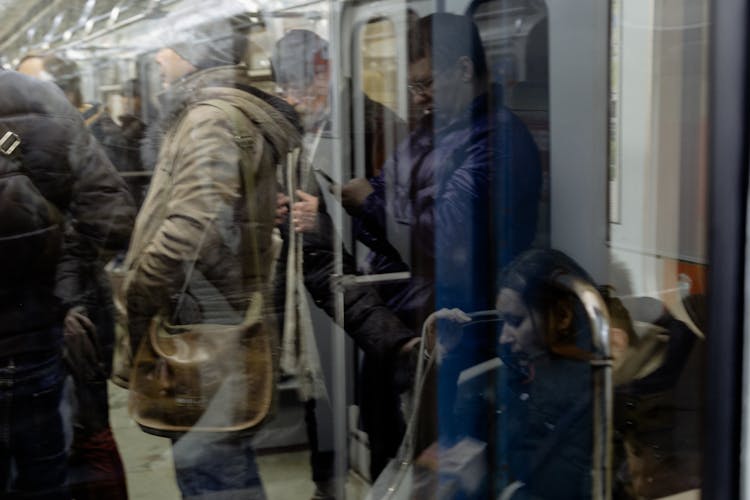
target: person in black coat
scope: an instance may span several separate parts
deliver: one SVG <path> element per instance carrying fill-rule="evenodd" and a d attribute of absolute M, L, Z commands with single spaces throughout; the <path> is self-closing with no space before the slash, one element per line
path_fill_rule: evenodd
<path fill-rule="evenodd" d="M 109 422 L 107 380 L 111 372 L 115 333 L 114 327 L 115 315 L 111 284 L 104 270 L 106 259 L 113 256 L 105 254 L 103 258 L 77 261 L 77 272 L 68 272 L 63 280 L 70 305 L 64 321 L 65 334 L 68 340 L 66 352 L 67 365 L 75 383 L 75 431 L 70 463 L 71 467 L 70 481 L 76 498 L 83 499 L 106 495 L 112 499 L 127 498 L 127 491 L 124 467 Z M 81 113 L 84 123 L 118 171 L 127 171 L 131 166 L 127 142 L 122 132 L 101 104 L 84 103 L 81 91 L 80 73 L 76 62 L 52 54 L 27 56 L 18 66 L 19 72 L 36 78 L 53 82 L 61 89 L 70 102 Z M 91 360 L 79 359 L 81 352 L 91 352 Z M 138 190 L 128 185 L 132 196 L 137 200 Z M 98 366 L 96 370 L 84 366 L 92 363 Z"/>
<path fill-rule="evenodd" d="M 126 246 L 135 215 L 134 204 L 125 184 L 84 124 L 80 115 L 56 86 L 11 71 L 1 71 L 0 76 L 0 122 L 4 128 L 16 134 L 20 142 L 19 150 L 24 171 L 45 199 L 62 214 L 63 236 L 59 248 L 44 265 L 16 270 L 16 276 L 11 279 L 9 273 L 3 273 L 0 307 L 0 341 L 2 348 L 0 371 L 5 381 L 0 399 L 3 403 L 3 439 L 0 445 L 0 488 L 5 492 L 34 493 L 40 498 L 66 498 L 67 452 L 64 436 L 65 423 L 59 410 L 65 373 L 62 362 L 64 317 L 78 302 L 72 283 L 77 280 L 80 262 L 94 261 L 100 253 L 114 252 Z M 1 250 L 5 266 L 11 265 L 10 254 Z"/>

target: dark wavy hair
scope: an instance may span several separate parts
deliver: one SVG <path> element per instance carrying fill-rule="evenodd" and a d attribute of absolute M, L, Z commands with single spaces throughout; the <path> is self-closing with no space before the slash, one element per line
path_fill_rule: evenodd
<path fill-rule="evenodd" d="M 535 326 L 543 333 L 546 345 L 549 350 L 565 357 L 580 359 L 588 359 L 590 354 L 575 345 L 577 330 L 589 328 L 583 308 L 574 296 L 557 283 L 557 278 L 563 275 L 570 275 L 584 280 L 595 287 L 594 279 L 574 260 L 562 252 L 554 249 L 532 249 L 521 254 L 501 271 L 498 282 L 500 290 L 507 288 L 517 292 L 528 309 L 537 312 L 544 324 Z M 561 338 L 550 326 L 550 312 L 561 306 L 569 308 L 574 317 L 573 324 L 570 331 Z"/>

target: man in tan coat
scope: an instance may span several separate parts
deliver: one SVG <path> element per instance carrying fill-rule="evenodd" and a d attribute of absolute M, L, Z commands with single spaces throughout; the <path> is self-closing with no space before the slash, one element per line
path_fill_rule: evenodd
<path fill-rule="evenodd" d="M 150 133 L 144 157 L 151 153 L 156 159 L 153 179 L 136 224 L 126 262 L 129 272 L 126 288 L 128 324 L 134 354 L 145 337 L 152 319 L 159 315 L 174 324 L 241 324 L 252 293 L 263 289 L 273 264 L 270 254 L 276 195 L 276 165 L 284 162 L 287 152 L 298 146 L 300 135 L 291 108 L 280 100 L 250 86 L 245 66 L 238 64 L 246 41 L 243 37 L 227 35 L 232 32 L 226 25 L 197 28 L 184 43 L 175 43 L 157 53 L 165 89 L 161 96 L 161 120 Z M 185 498 L 217 494 L 237 498 L 265 498 L 249 436 L 232 432 L 193 432 L 173 437 L 173 452 L 178 484 Z M 245 125 L 256 132 L 251 148 L 263 148 L 259 164 L 251 166 L 255 187 L 252 193 L 245 192 L 244 175 L 250 174 L 241 162 L 233 118 L 207 101 L 219 99 L 241 110 L 247 119 Z M 253 251 L 260 255 L 260 265 L 254 265 Z"/>

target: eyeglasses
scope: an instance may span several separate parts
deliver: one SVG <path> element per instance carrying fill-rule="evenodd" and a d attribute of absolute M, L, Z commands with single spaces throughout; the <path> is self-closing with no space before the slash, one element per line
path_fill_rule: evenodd
<path fill-rule="evenodd" d="M 407 87 L 410 93 L 414 96 L 420 96 L 424 97 L 428 92 L 430 92 L 435 81 L 441 79 L 450 73 L 456 66 L 449 66 L 441 69 L 434 69 L 431 77 L 421 80 L 414 81 L 408 84 Z"/>
<path fill-rule="evenodd" d="M 408 84 L 407 87 L 410 93 L 414 96 L 425 96 L 431 89 L 434 79 L 435 78 L 430 78 L 426 80 L 413 82 Z"/>

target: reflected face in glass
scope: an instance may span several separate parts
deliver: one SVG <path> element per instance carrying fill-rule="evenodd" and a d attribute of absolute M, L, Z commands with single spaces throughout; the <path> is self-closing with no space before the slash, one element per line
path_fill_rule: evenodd
<path fill-rule="evenodd" d="M 517 291 L 507 288 L 503 288 L 498 296 L 496 307 L 500 316 L 504 321 L 499 339 L 499 343 L 504 346 L 510 348 L 510 351 L 516 354 L 523 354 L 531 356 L 544 350 L 541 317 L 536 313 L 531 311 L 526 305 Z"/>
<path fill-rule="evenodd" d="M 308 83 L 286 82 L 280 85 L 282 89 L 282 96 L 289 104 L 293 106 L 302 119 L 304 127 L 308 130 L 322 119 L 326 114 L 328 107 L 328 99 L 330 79 L 330 73 L 327 65 L 315 70 L 312 80 Z"/>
<path fill-rule="evenodd" d="M 172 49 L 167 47 L 158 51 L 155 57 L 155 61 L 159 64 L 163 85 L 165 88 L 174 82 L 197 69 L 189 62 L 181 57 L 177 52 Z"/>
<path fill-rule="evenodd" d="M 408 88 L 410 92 L 414 106 L 423 114 L 428 114 L 433 112 L 433 79 L 432 66 L 430 58 L 425 57 L 409 64 L 408 73 Z"/>
<path fill-rule="evenodd" d="M 421 114 L 438 113 L 443 119 L 450 119 L 462 110 L 465 99 L 463 94 L 468 87 L 461 84 L 456 64 L 438 70 L 434 69 L 428 56 L 409 64 L 409 79 L 408 88 L 411 95 L 413 104 Z"/>

